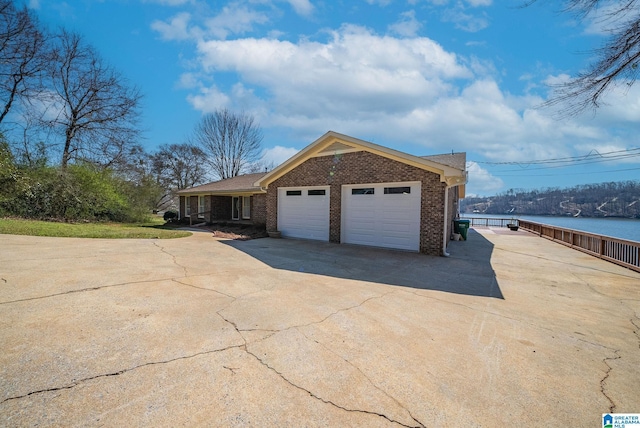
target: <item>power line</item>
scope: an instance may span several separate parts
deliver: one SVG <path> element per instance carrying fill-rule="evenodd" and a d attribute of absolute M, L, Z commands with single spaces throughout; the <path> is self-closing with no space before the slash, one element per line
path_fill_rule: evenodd
<path fill-rule="evenodd" d="M 567 176 L 571 175 L 602 174 L 616 172 L 632 171 L 636 170 L 640 170 L 640 168 L 629 168 L 627 169 L 623 169 L 604 171 L 589 172 L 569 173 L 545 174 L 512 174 L 514 175 L 506 174 L 507 175 L 500 174 L 497 176 L 502 177 L 531 177 L 554 176 Z M 515 171 L 514 169 L 510 171 Z"/>
<path fill-rule="evenodd" d="M 588 161 L 577 163 L 565 165 L 557 165 L 544 167 L 534 168 L 526 168 L 516 169 L 504 170 L 501 172 L 516 172 L 524 170 L 529 171 L 550 169 L 565 168 L 577 166 L 581 166 L 590 164 L 601 163 L 610 161 L 623 159 L 640 156 L 640 154 L 636 154 L 638 155 L 633 155 L 614 157 L 598 160 Z"/>
<path fill-rule="evenodd" d="M 568 164 L 566 165 L 555 166 L 558 167 L 571 166 L 571 164 L 583 164 L 596 163 L 629 158 L 640 156 L 640 148 L 628 149 L 601 153 L 596 150 L 591 150 L 587 155 L 557 158 L 526 161 L 507 161 L 501 162 L 479 161 L 471 161 L 478 164 L 489 165 L 517 165 L 524 169 L 528 169 L 532 165 L 559 164 Z"/>

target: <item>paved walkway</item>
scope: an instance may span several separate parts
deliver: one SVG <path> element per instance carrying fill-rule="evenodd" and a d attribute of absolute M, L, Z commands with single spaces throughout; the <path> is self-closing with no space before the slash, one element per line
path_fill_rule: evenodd
<path fill-rule="evenodd" d="M 208 232 L 177 240 L 101 240 L 0 235 L 0 426 L 369 426 L 599 426 L 602 412 L 640 412 L 640 275 L 530 234 L 489 228 L 472 230 L 467 242 L 451 242 L 449 258 L 305 241 L 266 239 L 241 242 L 216 240 Z"/>

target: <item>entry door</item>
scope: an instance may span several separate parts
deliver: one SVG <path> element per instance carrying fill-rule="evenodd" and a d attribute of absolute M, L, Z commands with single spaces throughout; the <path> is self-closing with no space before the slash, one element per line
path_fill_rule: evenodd
<path fill-rule="evenodd" d="M 236 196 L 232 196 L 232 220 L 239 220 L 240 212 L 240 198 Z"/>

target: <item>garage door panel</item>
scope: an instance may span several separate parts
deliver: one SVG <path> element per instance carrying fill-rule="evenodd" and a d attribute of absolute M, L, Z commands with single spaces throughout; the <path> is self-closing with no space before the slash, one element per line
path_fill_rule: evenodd
<path fill-rule="evenodd" d="M 418 251 L 419 247 L 421 184 L 417 182 L 404 182 L 402 183 L 387 183 L 371 185 L 357 185 L 343 186 L 343 222 L 342 241 L 348 243 L 411 250 Z M 371 188 L 374 190 L 366 194 L 354 194 L 354 189 Z"/>
<path fill-rule="evenodd" d="M 329 237 L 329 187 L 298 187 L 296 188 L 278 188 L 278 229 L 281 233 L 283 237 L 289 237 L 328 241 Z M 324 190 L 325 195 L 319 194 L 314 194 L 309 190 Z M 293 193 L 288 196 L 287 192 Z"/>

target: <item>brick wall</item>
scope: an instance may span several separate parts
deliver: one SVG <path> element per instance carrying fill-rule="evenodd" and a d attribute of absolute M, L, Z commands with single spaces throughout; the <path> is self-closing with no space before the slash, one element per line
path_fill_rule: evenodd
<path fill-rule="evenodd" d="M 265 225 L 267 220 L 266 207 L 266 194 L 257 194 L 252 196 L 251 197 L 251 213 L 252 219 L 254 224 L 259 225 Z"/>
<path fill-rule="evenodd" d="M 420 252 L 432 255 L 442 255 L 444 209 L 444 192 L 445 184 L 441 183 L 437 174 L 366 152 L 357 152 L 340 155 L 317 157 L 309 159 L 291 171 L 270 184 L 266 196 L 266 220 L 267 230 L 277 230 L 277 187 L 330 185 L 330 241 L 339 243 L 341 231 L 341 186 L 347 184 L 416 181 L 422 181 L 420 241 Z"/>
<path fill-rule="evenodd" d="M 211 196 L 211 221 L 227 220 L 231 220 L 232 198 L 229 196 Z"/>

